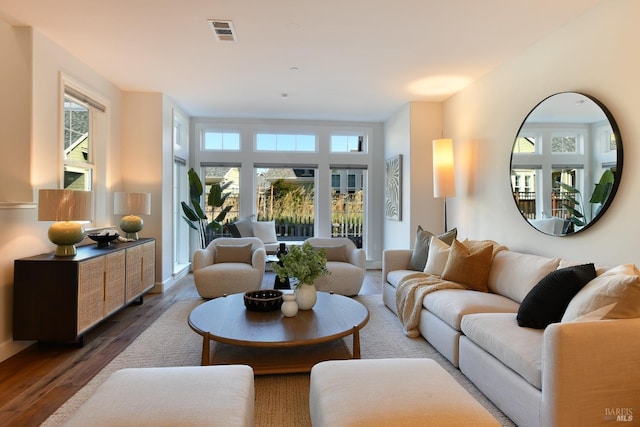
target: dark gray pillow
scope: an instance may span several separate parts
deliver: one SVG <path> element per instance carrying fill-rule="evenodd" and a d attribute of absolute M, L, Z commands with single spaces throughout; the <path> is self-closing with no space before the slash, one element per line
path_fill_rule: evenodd
<path fill-rule="evenodd" d="M 572 298 L 590 281 L 596 277 L 595 264 L 586 264 L 554 270 L 538 282 L 525 297 L 517 313 L 518 326 L 542 329 L 552 323 L 560 322 L 565 311 Z"/>
<path fill-rule="evenodd" d="M 239 220 L 234 223 L 235 228 L 238 235 L 237 236 L 233 235 L 233 231 L 231 231 L 233 237 L 254 237 L 253 231 L 253 227 L 252 222 L 253 215 Z"/>
<path fill-rule="evenodd" d="M 409 269 L 417 271 L 423 271 L 425 267 L 428 258 L 429 246 L 431 237 L 435 235 L 427 231 L 426 231 L 419 225 L 418 227 L 414 246 L 409 265 Z M 447 232 L 436 236 L 438 238 L 449 245 L 451 245 L 457 236 L 457 229 L 455 228 Z"/>

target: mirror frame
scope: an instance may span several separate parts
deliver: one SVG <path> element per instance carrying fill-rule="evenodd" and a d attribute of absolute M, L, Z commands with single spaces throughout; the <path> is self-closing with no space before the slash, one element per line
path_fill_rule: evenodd
<path fill-rule="evenodd" d="M 605 213 L 608 209 L 616 195 L 622 177 L 623 167 L 623 149 L 622 138 L 617 124 L 613 116 L 607 107 L 597 99 L 590 95 L 581 92 L 569 91 L 553 93 L 534 106 L 524 119 L 517 131 L 512 146 L 510 156 L 510 174 L 509 185 L 513 200 L 519 213 L 528 225 L 537 231 L 546 235 L 557 237 L 565 237 L 574 235 L 582 232 L 586 230 L 596 223 Z M 576 231 L 570 233 L 558 234 L 551 234 L 541 230 L 531 223 L 519 207 L 518 202 L 514 194 L 514 188 L 510 178 L 513 171 L 514 152 L 514 148 L 521 133 L 529 118 L 534 112 L 538 108 L 544 103 L 554 97 L 563 94 L 575 94 L 583 96 L 592 101 L 595 105 L 601 109 L 611 126 L 616 142 L 616 172 L 614 182 L 608 197 L 596 215 L 586 224 Z"/>

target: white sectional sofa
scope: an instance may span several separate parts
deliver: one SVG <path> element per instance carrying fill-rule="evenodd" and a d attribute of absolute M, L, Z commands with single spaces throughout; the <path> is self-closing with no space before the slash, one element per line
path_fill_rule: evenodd
<path fill-rule="evenodd" d="M 520 327 L 516 318 L 521 304 L 530 291 L 552 271 L 576 264 L 565 260 L 521 253 L 504 249 L 493 255 L 487 280 L 488 292 L 464 289 L 443 289 L 427 294 L 421 302 L 417 327 L 421 335 L 458 368 L 499 408 L 519 426 L 570 426 L 619 425 L 616 421 L 633 421 L 625 425 L 637 423 L 640 416 L 640 272 L 633 266 L 623 266 L 613 269 L 598 268 L 598 276 L 575 295 L 566 310 L 561 322 L 552 323 L 543 329 Z M 412 250 L 385 250 L 383 256 L 383 298 L 385 305 L 397 314 L 396 292 L 404 277 L 417 272 L 410 268 Z M 585 307 L 592 311 L 582 316 Z M 604 295 L 597 292 L 602 284 Z"/>

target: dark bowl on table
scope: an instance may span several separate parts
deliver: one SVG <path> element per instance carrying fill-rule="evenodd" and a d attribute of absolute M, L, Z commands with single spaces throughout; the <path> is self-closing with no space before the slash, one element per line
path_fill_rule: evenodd
<path fill-rule="evenodd" d="M 282 298 L 283 292 L 276 290 L 260 290 L 256 291 L 252 291 L 244 293 L 244 304 L 247 309 L 253 311 L 261 311 L 263 312 L 277 310 L 281 307 L 283 300 Z"/>
<path fill-rule="evenodd" d="M 110 243 L 119 237 L 119 233 L 115 233 L 111 234 L 88 234 L 88 237 L 92 240 L 96 241 L 99 248 L 109 246 Z"/>

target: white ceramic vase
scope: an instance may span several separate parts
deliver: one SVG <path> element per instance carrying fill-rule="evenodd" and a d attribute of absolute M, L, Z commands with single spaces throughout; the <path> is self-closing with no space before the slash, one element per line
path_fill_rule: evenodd
<path fill-rule="evenodd" d="M 296 300 L 299 310 L 307 310 L 311 309 L 315 305 L 317 298 L 317 294 L 315 286 L 312 284 L 304 284 L 297 287 L 294 292 L 296 296 Z"/>
<path fill-rule="evenodd" d="M 283 294 L 283 303 L 281 306 L 281 311 L 285 317 L 293 317 L 297 315 L 298 311 L 298 305 L 296 301 L 296 295 L 292 293 Z"/>

